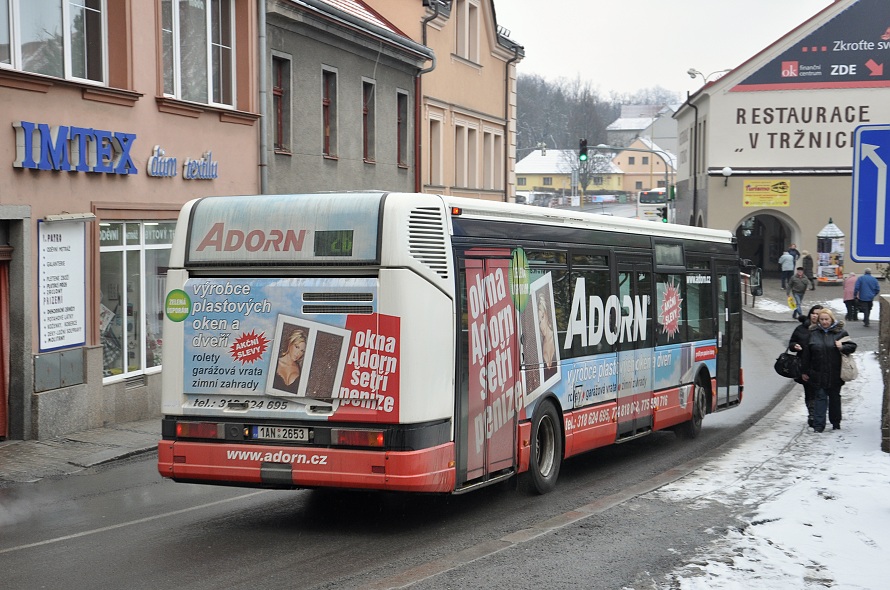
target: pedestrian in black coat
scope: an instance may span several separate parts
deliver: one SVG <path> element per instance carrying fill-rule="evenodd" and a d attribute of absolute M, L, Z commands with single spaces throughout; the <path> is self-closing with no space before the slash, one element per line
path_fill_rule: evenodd
<path fill-rule="evenodd" d="M 802 356 L 802 351 L 809 341 L 809 327 L 817 323 L 819 310 L 823 309 L 823 305 L 817 304 L 810 308 L 809 312 L 805 315 L 800 315 L 797 319 L 801 322 L 794 330 L 789 340 L 788 349 Z M 801 379 L 796 380 L 803 385 L 804 391 L 804 399 L 808 417 L 808 426 L 813 428 L 814 422 L 815 398 L 815 392 L 813 386 L 807 381 Z"/>
<path fill-rule="evenodd" d="M 840 378 L 841 354 L 852 354 L 857 348 L 856 343 L 850 340 L 839 342 L 845 337 L 849 336 L 845 329 L 843 320 L 836 320 L 830 309 L 819 309 L 817 323 L 809 327 L 809 338 L 802 352 L 802 379 L 810 383 L 814 390 L 815 398 L 813 427 L 815 432 L 823 432 L 826 424 L 826 409 L 828 413 L 828 418 L 834 429 L 840 429 L 841 416 L 841 403 L 840 390 L 844 383 Z"/>

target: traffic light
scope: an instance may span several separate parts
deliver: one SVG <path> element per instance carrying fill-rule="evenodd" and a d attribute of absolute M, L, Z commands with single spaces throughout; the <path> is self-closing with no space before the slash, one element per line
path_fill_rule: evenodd
<path fill-rule="evenodd" d="M 586 139 L 580 139 L 579 152 L 579 161 L 584 162 L 588 160 L 588 143 Z"/>
<path fill-rule="evenodd" d="M 664 223 L 668 223 L 668 208 L 667 206 L 659 208 L 659 212 L 661 216 L 661 221 Z"/>

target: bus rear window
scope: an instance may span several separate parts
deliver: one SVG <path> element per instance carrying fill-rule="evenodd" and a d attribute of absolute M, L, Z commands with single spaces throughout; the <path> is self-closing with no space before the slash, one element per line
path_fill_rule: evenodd
<path fill-rule="evenodd" d="M 667 199 L 664 191 L 654 192 L 656 191 L 641 191 L 639 194 L 639 202 L 647 204 L 656 203 L 665 203 Z"/>

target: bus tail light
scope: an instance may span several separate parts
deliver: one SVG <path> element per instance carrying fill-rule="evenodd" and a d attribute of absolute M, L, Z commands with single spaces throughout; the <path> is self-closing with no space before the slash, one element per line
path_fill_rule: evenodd
<path fill-rule="evenodd" d="M 193 422 L 178 422 L 176 425 L 176 434 L 177 438 L 190 438 L 213 439 L 225 439 L 224 425 L 219 423 Z"/>
<path fill-rule="evenodd" d="M 341 429 L 334 428 L 331 433 L 331 439 L 334 444 L 347 446 L 370 447 L 375 447 L 382 448 L 384 445 L 384 432 L 377 430 Z"/>

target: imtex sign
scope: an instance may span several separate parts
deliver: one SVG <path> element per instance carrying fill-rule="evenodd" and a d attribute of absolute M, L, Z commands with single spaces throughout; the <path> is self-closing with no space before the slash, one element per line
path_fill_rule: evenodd
<path fill-rule="evenodd" d="M 72 126 L 59 126 L 51 127 L 47 124 L 24 121 L 13 122 L 16 134 L 16 154 L 15 167 L 42 170 L 86 172 L 126 175 L 139 174 L 130 153 L 132 146 L 136 139 L 137 134 Z"/>

